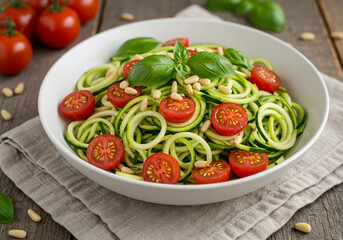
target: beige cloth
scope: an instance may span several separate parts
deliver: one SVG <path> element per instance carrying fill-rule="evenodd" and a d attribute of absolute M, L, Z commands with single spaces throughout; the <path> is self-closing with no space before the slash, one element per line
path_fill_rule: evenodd
<path fill-rule="evenodd" d="M 321 136 L 303 159 L 292 169 L 271 184 L 257 191 L 235 199 L 219 203 L 197 206 L 172 206 L 152 204 L 128 198 L 110 191 L 100 186 L 81 174 L 69 164 L 55 149 L 44 132 L 38 117 L 31 120 L 1 136 L 0 153 L 0 166 L 3 172 L 26 194 L 51 215 L 54 220 L 65 227 L 78 239 L 104 240 L 109 239 L 189 239 L 264 239 L 283 226 L 297 210 L 312 202 L 327 190 L 343 181 L 343 143 L 343 129 L 341 125 L 343 121 L 343 84 L 337 80 L 323 75 L 330 94 L 330 113 L 328 122 Z"/>

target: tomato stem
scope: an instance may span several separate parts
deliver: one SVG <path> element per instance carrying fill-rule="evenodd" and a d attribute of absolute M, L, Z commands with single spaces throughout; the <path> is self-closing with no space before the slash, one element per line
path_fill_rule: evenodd
<path fill-rule="evenodd" d="M 61 12 L 65 6 L 67 6 L 69 2 L 69 0 L 67 0 L 61 5 L 59 0 L 52 0 L 52 5 L 47 6 L 47 8 L 48 8 L 50 12 L 54 13 Z"/>
<path fill-rule="evenodd" d="M 25 8 L 27 6 L 28 2 L 23 2 L 20 0 L 9 0 L 7 4 L 8 6 L 12 6 L 14 8 L 18 9 Z"/>
<path fill-rule="evenodd" d="M 0 22 L 0 26 L 3 25 L 5 26 L 6 30 L 7 31 L 4 31 L 0 29 L 0 33 L 10 37 L 15 36 L 18 34 L 15 31 L 16 26 L 14 22 L 11 20 L 5 15 L 4 14 L 5 20 L 4 22 Z"/>

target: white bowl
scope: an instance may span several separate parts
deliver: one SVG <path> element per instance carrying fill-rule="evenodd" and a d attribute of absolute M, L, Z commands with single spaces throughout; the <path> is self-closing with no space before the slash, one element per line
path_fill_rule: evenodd
<path fill-rule="evenodd" d="M 241 196 L 265 186 L 283 174 L 298 162 L 303 154 L 311 147 L 322 131 L 328 116 L 329 106 L 328 93 L 324 82 L 316 68 L 300 52 L 274 37 L 257 30 L 236 24 L 225 22 L 191 19 L 157 19 L 129 24 L 108 30 L 86 40 L 74 47 L 65 54 L 51 67 L 42 84 L 39 96 L 39 113 L 42 124 L 51 141 L 68 162 L 86 176 L 101 185 L 120 194 L 140 200 L 162 204 L 181 205 L 191 205 L 218 202 Z M 272 168 L 249 177 L 223 183 L 200 185 L 175 185 L 159 184 L 128 179 L 100 169 L 80 159 L 67 144 L 62 136 L 69 122 L 58 114 L 58 106 L 63 97 L 72 91 L 77 80 L 84 72 L 93 67 L 107 62 L 113 56 L 120 45 L 130 38 L 148 36 L 163 41 L 177 37 L 188 37 L 191 43 L 216 43 L 238 49 L 250 58 L 265 58 L 273 64 L 276 72 L 283 81 L 282 85 L 287 88 L 292 98 L 307 110 L 308 118 L 307 125 L 303 134 L 298 138 L 295 146 L 289 151 L 284 162 Z"/>

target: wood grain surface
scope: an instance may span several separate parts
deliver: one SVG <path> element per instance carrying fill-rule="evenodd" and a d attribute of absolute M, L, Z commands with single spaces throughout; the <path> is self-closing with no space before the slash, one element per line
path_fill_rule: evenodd
<path fill-rule="evenodd" d="M 204 5 L 205 0 L 102 0 L 97 18 L 83 26 L 79 37 L 76 42 L 64 49 L 53 49 L 45 46 L 36 39 L 33 44 L 34 56 L 28 68 L 19 74 L 11 76 L 0 74 L 0 89 L 7 87 L 13 88 L 20 82 L 25 82 L 25 90 L 23 94 L 10 98 L 6 98 L 0 93 L 0 109 L 6 109 L 12 113 L 13 117 L 12 121 L 4 121 L 0 118 L 0 134 L 5 132 L 38 115 L 37 102 L 40 85 L 45 75 L 54 62 L 64 53 L 79 42 L 97 33 L 129 22 L 120 19 L 120 14 L 124 12 L 132 13 L 135 17 L 134 21 L 165 17 L 171 17 L 189 5 L 194 4 Z M 283 33 L 267 32 L 291 44 L 302 53 L 321 71 L 342 81 L 343 81 L 343 40 L 333 40 L 330 36 L 330 31 L 343 31 L 343 0 L 277 0 L 284 8 L 287 20 L 287 26 Z M 313 203 L 301 209 L 290 219 L 286 225 L 269 237 L 270 240 L 291 239 L 343 239 L 343 184 L 333 188 L 321 196 Z M 20 190 L 0 171 L 0 191 L 10 196 L 14 200 L 15 214 L 15 220 L 12 224 L 0 224 L 0 239 L 13 239 L 7 235 L 8 230 L 17 228 L 26 230 L 28 234 L 26 238 L 31 240 L 52 239 L 65 240 L 74 239 L 72 235 L 61 226 L 54 222 L 50 215 L 46 213 Z M 237 18 L 230 12 L 210 11 L 225 20 L 251 26 L 246 18 Z M 313 230 L 310 234 L 304 234 L 293 229 L 293 225 L 298 222 L 307 222 L 311 225 Z M 28 218 L 27 211 L 30 207 L 42 216 L 42 222 L 36 224 Z M 317 36 L 313 42 L 302 42 L 299 37 L 301 33 L 306 31 L 312 32 Z"/>

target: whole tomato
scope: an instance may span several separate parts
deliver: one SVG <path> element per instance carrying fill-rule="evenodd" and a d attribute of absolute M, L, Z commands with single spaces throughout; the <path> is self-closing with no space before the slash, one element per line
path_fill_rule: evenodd
<path fill-rule="evenodd" d="M 59 48 L 64 47 L 70 44 L 75 41 L 79 34 L 81 26 L 80 20 L 76 12 L 70 8 L 66 6 L 60 6 L 58 2 L 54 1 L 54 5 L 44 10 L 40 15 L 37 22 L 37 32 L 40 39 L 47 45 L 51 47 Z"/>
<path fill-rule="evenodd" d="M 80 19 L 82 24 L 83 24 L 94 18 L 97 13 L 99 5 L 99 1 L 97 0 L 69 0 L 68 5 L 71 8 L 76 11 Z M 68 0 L 61 0 L 62 3 L 64 3 Z"/>
<path fill-rule="evenodd" d="M 34 10 L 31 6 L 26 3 L 23 3 L 19 0 L 13 0 L 8 3 L 9 2 L 5 2 L 1 5 L 6 6 L 7 6 L 4 11 L 5 15 L 15 23 L 16 27 L 16 29 L 24 34 L 27 38 L 31 39 L 34 37 L 35 31 L 35 24 L 37 16 Z M 4 17 L 0 14 L 0 22 L 4 22 Z"/>
<path fill-rule="evenodd" d="M 37 15 L 44 10 L 47 5 L 49 4 L 49 0 L 22 0 L 22 2 L 27 3 L 34 9 Z"/>
<path fill-rule="evenodd" d="M 18 73 L 25 69 L 29 64 L 32 58 L 33 53 L 31 44 L 27 38 L 21 33 L 15 30 L 15 26 L 13 22 L 10 23 L 12 24 L 8 24 L 5 31 L 0 31 L 0 73 L 9 74 L 13 74 Z"/>

